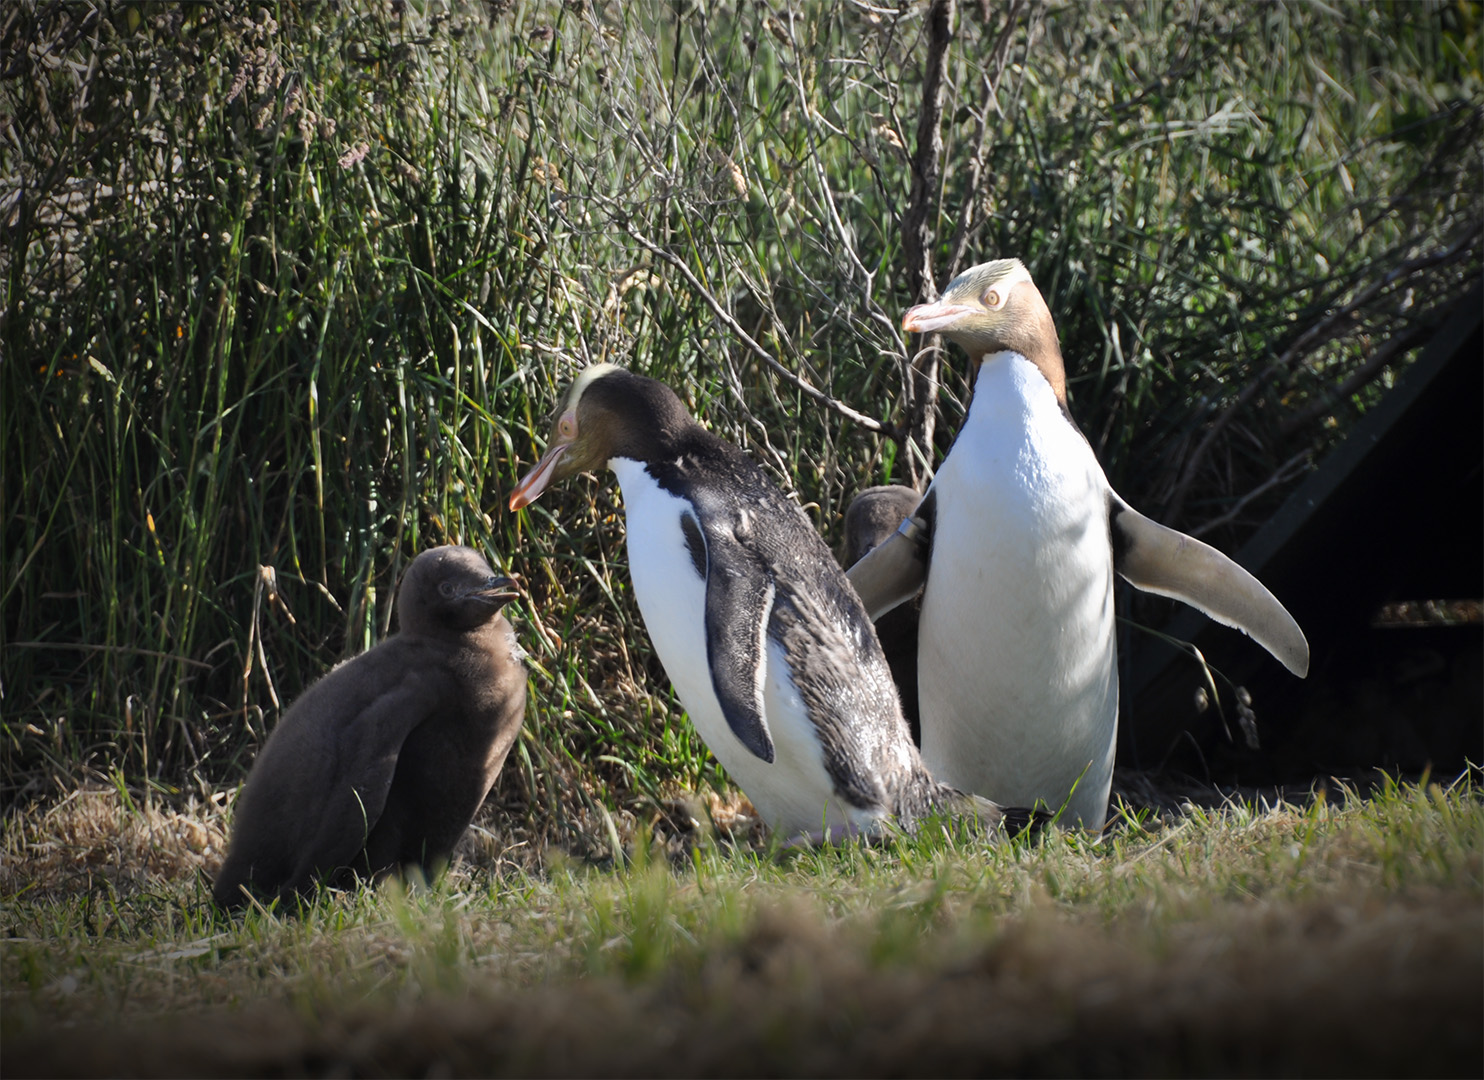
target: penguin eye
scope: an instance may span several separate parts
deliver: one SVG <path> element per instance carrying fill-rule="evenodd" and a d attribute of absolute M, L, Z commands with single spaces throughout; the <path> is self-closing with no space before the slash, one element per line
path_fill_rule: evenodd
<path fill-rule="evenodd" d="M 454 593 L 454 588 L 451 582 L 445 581 L 440 583 L 439 588 L 439 593 L 445 597 L 452 597 Z"/>
<path fill-rule="evenodd" d="M 569 412 L 565 414 L 559 419 L 558 426 L 558 434 L 563 438 L 568 439 L 575 438 L 577 433 L 577 424 L 575 415 Z"/>
<path fill-rule="evenodd" d="M 992 287 L 986 293 L 983 299 L 984 304 L 991 309 L 998 309 L 1003 305 L 1005 297 L 997 288 Z"/>

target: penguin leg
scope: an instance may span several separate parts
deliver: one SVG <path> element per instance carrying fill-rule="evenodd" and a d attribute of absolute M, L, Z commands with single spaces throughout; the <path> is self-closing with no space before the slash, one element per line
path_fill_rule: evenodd
<path fill-rule="evenodd" d="M 832 846 L 841 842 L 876 835 L 851 822 L 847 822 L 816 830 L 808 830 L 791 837 L 782 844 L 782 848 L 787 850 L 825 846 Z"/>

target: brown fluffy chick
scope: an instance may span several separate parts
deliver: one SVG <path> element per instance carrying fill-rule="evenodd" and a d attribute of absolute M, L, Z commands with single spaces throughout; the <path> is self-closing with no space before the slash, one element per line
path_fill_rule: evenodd
<path fill-rule="evenodd" d="M 523 721 L 527 676 L 524 655 L 500 609 L 517 595 L 511 578 L 497 576 L 476 550 L 448 545 L 419 554 L 405 574 L 397 598 L 401 631 L 362 655 L 341 664 L 307 689 L 282 717 L 259 756 L 237 801 L 229 850 L 212 892 L 217 904 L 229 908 L 245 904 L 248 893 L 263 899 L 302 896 L 318 883 L 340 885 L 418 866 L 429 878 L 440 870 L 496 779 Z"/>

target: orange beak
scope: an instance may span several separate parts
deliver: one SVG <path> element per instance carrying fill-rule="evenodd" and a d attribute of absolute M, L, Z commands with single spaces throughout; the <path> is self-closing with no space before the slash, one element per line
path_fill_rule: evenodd
<path fill-rule="evenodd" d="M 513 511 L 518 511 L 536 500 L 551 482 L 555 469 L 570 446 L 568 442 L 558 442 L 550 447 L 533 469 L 524 476 L 513 490 L 509 499 L 509 508 Z"/>
<path fill-rule="evenodd" d="M 941 300 L 936 302 L 912 307 L 903 315 L 902 326 L 905 331 L 923 333 L 937 331 L 950 327 L 964 317 L 973 314 L 975 309 L 969 305 L 948 303 Z"/>

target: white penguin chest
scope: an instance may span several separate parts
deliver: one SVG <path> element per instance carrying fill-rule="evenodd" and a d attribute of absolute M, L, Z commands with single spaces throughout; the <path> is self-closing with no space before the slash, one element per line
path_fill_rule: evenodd
<path fill-rule="evenodd" d="M 924 761 L 939 779 L 1003 803 L 1059 805 L 1076 781 L 1080 807 L 1085 786 L 1105 788 L 1111 769 L 1117 695 L 1113 627 L 1113 572 L 1107 513 L 1107 482 L 1089 445 L 1062 414 L 1051 388 L 1037 368 L 1018 354 L 1000 352 L 982 363 L 970 416 L 933 483 L 938 492 L 931 567 L 923 603 L 919 652 Z"/>
<path fill-rule="evenodd" d="M 765 670 L 760 672 L 764 717 L 774 744 L 774 762 L 765 762 L 744 746 L 727 723 L 712 678 L 708 648 L 705 577 L 697 571 L 681 525 L 683 514 L 694 512 L 689 502 L 663 488 L 640 462 L 616 457 L 607 463 L 618 478 L 624 501 L 630 574 L 638 605 L 652 643 L 696 731 L 771 828 L 789 835 L 855 820 L 859 813 L 836 799 L 816 730 L 792 681 L 784 651 L 776 642 L 767 642 L 763 652 Z"/>

